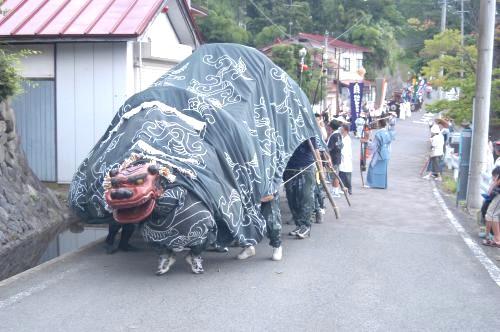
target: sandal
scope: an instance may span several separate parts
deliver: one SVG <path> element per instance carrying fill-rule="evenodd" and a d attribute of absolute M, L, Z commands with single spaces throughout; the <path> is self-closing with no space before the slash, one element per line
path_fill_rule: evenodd
<path fill-rule="evenodd" d="M 482 242 L 483 245 L 488 246 L 494 247 L 496 248 L 500 248 L 500 243 L 496 243 L 494 240 L 484 239 Z"/>
<path fill-rule="evenodd" d="M 492 240 L 488 239 L 483 239 L 482 241 L 482 245 L 488 246 L 492 246 L 490 245 L 494 242 Z"/>

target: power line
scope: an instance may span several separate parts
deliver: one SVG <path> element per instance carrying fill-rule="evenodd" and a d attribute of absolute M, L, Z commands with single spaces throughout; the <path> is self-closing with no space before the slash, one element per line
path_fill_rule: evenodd
<path fill-rule="evenodd" d="M 247 0 L 267 19 L 267 20 L 281 32 L 286 36 L 291 39 L 293 39 L 292 38 L 291 34 L 289 34 L 278 25 L 270 18 L 267 16 L 261 8 L 257 6 L 253 0 Z"/>
<path fill-rule="evenodd" d="M 271 19 L 265 13 L 253 0 L 248 0 L 267 20 L 281 32 L 290 39 L 292 39 L 292 35 L 288 33 L 284 30 Z M 336 40 L 348 32 L 353 28 L 359 24 L 363 20 L 367 17 L 363 16 L 362 16 L 350 27 L 331 41 Z"/>
<path fill-rule="evenodd" d="M 360 23 L 361 23 L 362 20 L 366 18 L 363 16 L 357 20 L 355 24 L 354 24 L 341 34 L 339 35 L 335 38 L 332 40 L 338 40 L 338 38 L 339 38 L 345 34 Z"/>

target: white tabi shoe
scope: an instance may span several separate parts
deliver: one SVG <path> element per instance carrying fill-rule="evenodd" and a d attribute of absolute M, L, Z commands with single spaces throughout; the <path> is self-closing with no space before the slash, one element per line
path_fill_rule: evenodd
<path fill-rule="evenodd" d="M 158 263 L 158 269 L 156 273 L 159 276 L 164 274 L 168 272 L 171 266 L 175 263 L 176 259 L 175 258 L 175 254 L 171 253 L 169 254 L 164 254 L 160 255 Z"/>
<path fill-rule="evenodd" d="M 275 248 L 273 248 L 272 259 L 274 261 L 280 261 L 282 258 L 282 246 Z"/>
<path fill-rule="evenodd" d="M 245 248 L 237 255 L 237 259 L 242 260 L 246 259 L 250 257 L 255 256 L 256 253 L 255 248 L 254 246 L 249 246 Z"/>
<path fill-rule="evenodd" d="M 190 253 L 185 257 L 186 262 L 190 265 L 191 269 L 194 274 L 200 274 L 204 273 L 204 270 L 202 264 L 203 260 L 201 256 L 195 256 Z"/>

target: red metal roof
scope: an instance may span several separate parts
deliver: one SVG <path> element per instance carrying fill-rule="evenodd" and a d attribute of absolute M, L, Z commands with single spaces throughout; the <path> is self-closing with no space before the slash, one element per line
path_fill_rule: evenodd
<path fill-rule="evenodd" d="M 368 48 L 352 44 L 336 39 L 329 38 L 328 43 L 330 47 L 335 47 L 344 49 L 348 49 L 357 50 L 363 52 L 370 52 L 372 51 Z M 313 40 L 317 42 L 324 43 L 324 38 L 326 38 L 322 35 L 320 35 L 305 33 L 299 33 L 298 36 L 299 39 L 304 38 L 304 39 Z"/>
<path fill-rule="evenodd" d="M 25 37 L 48 38 L 74 37 L 78 38 L 93 37 L 125 37 L 135 37 L 141 35 L 155 16 L 162 8 L 165 0 L 6 0 L 0 7 L 4 15 L 0 15 L 0 38 Z"/>

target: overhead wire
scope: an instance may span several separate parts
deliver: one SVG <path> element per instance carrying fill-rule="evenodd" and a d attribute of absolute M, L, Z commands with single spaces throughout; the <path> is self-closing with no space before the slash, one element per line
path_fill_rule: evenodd
<path fill-rule="evenodd" d="M 286 36 L 291 39 L 292 39 L 293 36 L 289 34 L 284 30 L 269 17 L 268 17 L 262 9 L 252 0 L 248 0 L 267 20 L 281 32 Z M 345 31 L 339 35 L 335 38 L 332 40 L 336 40 L 348 32 L 353 28 L 359 24 L 363 20 L 367 17 L 363 16 L 357 20 L 354 24 Z"/>
<path fill-rule="evenodd" d="M 278 25 L 270 18 L 266 15 L 264 11 L 252 0 L 247 0 L 267 19 L 267 20 L 281 32 L 286 36 L 291 39 L 292 39 L 292 36 L 289 34 Z"/>

